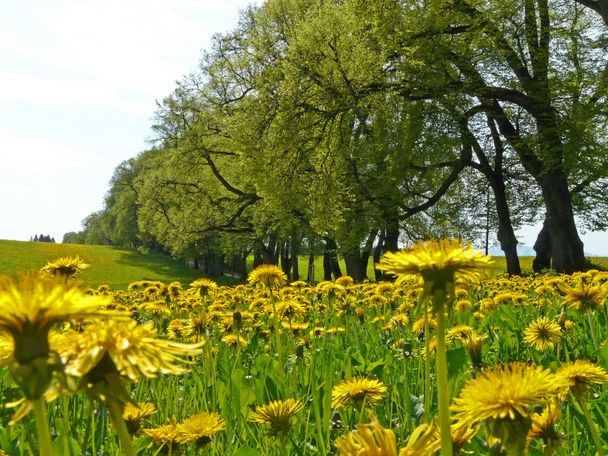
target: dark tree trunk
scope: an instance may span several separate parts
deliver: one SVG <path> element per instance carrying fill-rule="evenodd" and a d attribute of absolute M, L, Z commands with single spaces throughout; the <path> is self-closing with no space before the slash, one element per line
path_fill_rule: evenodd
<path fill-rule="evenodd" d="M 323 268 L 324 276 L 323 280 L 328 281 L 332 280 L 332 274 L 331 261 L 329 252 L 325 248 L 323 255 Z"/>
<path fill-rule="evenodd" d="M 346 271 L 349 276 L 352 277 L 355 282 L 360 282 L 366 277 L 363 266 L 362 261 L 361 252 L 358 246 L 357 247 L 343 252 L 344 262 L 345 260 Z"/>
<path fill-rule="evenodd" d="M 507 266 L 507 273 L 510 275 L 521 275 L 521 268 L 517 252 L 517 239 L 514 232 L 510 216 L 510 212 L 506 194 L 504 181 L 501 177 L 495 179 L 491 182 L 494 195 L 499 226 L 497 234 L 498 240 L 505 255 Z"/>
<path fill-rule="evenodd" d="M 538 235 L 535 243 L 533 247 L 536 253 L 536 256 L 533 261 L 532 266 L 534 272 L 540 272 L 544 269 L 549 269 L 551 266 L 551 252 L 552 250 L 547 218 L 545 217 L 542 227 Z"/>
<path fill-rule="evenodd" d="M 293 282 L 299 280 L 299 266 L 298 257 L 300 245 L 300 239 L 298 235 L 294 233 L 291 237 L 290 249 L 291 251 L 292 278 Z"/>
<path fill-rule="evenodd" d="M 556 272 L 569 273 L 586 269 L 587 261 L 584 255 L 583 243 L 580 238 L 576 228 L 566 176 L 560 170 L 540 176 L 540 182 L 546 209 L 546 217 L 551 244 L 552 267 Z"/>
<path fill-rule="evenodd" d="M 341 277 L 342 273 L 338 262 L 337 251 L 337 246 L 336 241 L 330 238 L 325 238 L 324 265 L 324 270 L 325 268 L 324 276 L 327 277 L 327 269 L 329 269 L 329 279 L 326 278 L 325 280 L 331 280 L 331 275 L 335 278 Z M 328 266 L 326 268 L 326 260 Z"/>
<path fill-rule="evenodd" d="M 283 271 L 289 279 L 291 276 L 291 265 L 292 267 L 291 259 L 289 255 L 289 246 L 287 242 L 282 243 L 279 251 L 281 267 Z"/>
<path fill-rule="evenodd" d="M 307 278 L 307 282 L 311 283 L 315 283 L 315 254 L 314 243 L 309 240 L 309 254 L 308 261 Z M 325 260 L 326 256 L 324 253 L 323 260 L 324 272 L 324 276 L 326 276 L 329 270 L 329 276 L 331 280 L 331 275 L 330 268 L 325 268 Z M 329 279 L 324 279 L 327 280 Z"/>
<path fill-rule="evenodd" d="M 373 251 L 373 260 L 375 277 L 376 281 L 386 280 L 386 275 L 379 269 L 377 267 L 383 253 L 385 238 L 385 232 L 386 231 L 382 230 L 379 237 L 378 241 Z"/>
<path fill-rule="evenodd" d="M 258 266 L 264 263 L 264 259 L 260 248 L 256 247 L 254 250 L 254 254 L 253 267 L 254 269 Z"/>

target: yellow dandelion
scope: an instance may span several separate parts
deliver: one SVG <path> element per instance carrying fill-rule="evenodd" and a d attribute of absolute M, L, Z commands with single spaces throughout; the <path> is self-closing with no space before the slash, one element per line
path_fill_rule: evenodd
<path fill-rule="evenodd" d="M 62 257 L 46 264 L 40 271 L 44 274 L 53 277 L 58 276 L 66 278 L 71 278 L 76 277 L 85 269 L 89 267 L 89 264 L 87 264 L 77 256 L 75 257 Z"/>
<path fill-rule="evenodd" d="M 465 342 L 472 336 L 474 332 L 472 327 L 468 325 L 458 325 L 449 329 L 446 333 L 446 340 L 451 340 L 456 339 Z"/>
<path fill-rule="evenodd" d="M 192 333 L 192 328 L 190 320 L 186 319 L 175 319 L 170 321 L 167 327 L 167 332 L 170 338 L 174 340 L 184 338 L 190 336 Z"/>
<path fill-rule="evenodd" d="M 423 331 L 424 331 L 425 323 L 425 318 L 421 317 L 413 323 L 412 328 L 412 332 L 415 333 L 419 333 Z M 433 329 L 437 327 L 437 321 L 429 316 L 428 321 L 429 329 Z"/>
<path fill-rule="evenodd" d="M 219 414 L 215 412 L 204 412 L 192 416 L 179 425 L 178 424 L 176 441 L 181 444 L 195 442 L 197 447 L 201 447 L 209 443 L 215 434 L 225 429 L 226 425 L 225 421 L 221 418 Z"/>
<path fill-rule="evenodd" d="M 270 426 L 268 433 L 270 435 L 275 435 L 288 433 L 291 429 L 293 424 L 290 419 L 297 413 L 303 409 L 303 403 L 295 399 L 281 400 L 273 401 L 263 406 L 257 407 L 254 411 L 249 413 L 249 420 L 253 422 L 268 425 Z"/>
<path fill-rule="evenodd" d="M 65 349 L 61 354 L 66 362 L 66 371 L 72 375 L 83 376 L 99 365 L 106 355 L 119 373 L 133 381 L 139 380 L 142 376 L 154 378 L 160 373 L 165 374 L 181 374 L 188 371 L 182 364 L 192 364 L 189 358 L 202 354 L 201 344 L 184 344 L 157 338 L 157 333 L 152 322 L 141 325 L 134 321 L 105 321 L 101 324 L 89 325 L 82 332 L 75 335 L 73 344 Z"/>
<path fill-rule="evenodd" d="M 360 376 L 346 379 L 335 385 L 332 390 L 332 408 L 336 409 L 343 406 L 350 406 L 359 410 L 365 405 L 374 407 L 384 399 L 388 388 L 380 381 L 369 377 Z"/>
<path fill-rule="evenodd" d="M 436 432 L 434 427 L 428 424 L 424 423 L 416 428 L 411 434 L 405 447 L 401 448 L 399 452 L 399 456 L 430 456 L 437 452 L 440 448 L 440 441 L 436 439 Z"/>
<path fill-rule="evenodd" d="M 591 384 L 603 384 L 608 382 L 608 373 L 601 367 L 587 360 L 580 359 L 571 362 L 564 365 L 559 368 L 556 374 L 566 380 L 569 386 L 569 390 L 577 398 L 584 398 Z"/>
<path fill-rule="evenodd" d="M 553 321 L 547 317 L 543 316 L 532 322 L 526 329 L 524 333 L 524 341 L 529 345 L 539 351 L 543 351 L 553 348 L 555 343 L 560 342 L 562 335 L 562 330 L 558 323 Z"/>
<path fill-rule="evenodd" d="M 574 308 L 584 313 L 601 307 L 608 296 L 608 288 L 604 286 L 587 284 L 581 280 L 575 288 L 571 287 L 567 285 L 563 284 L 558 285 L 559 290 L 564 294 L 564 300 L 570 304 Z"/>
<path fill-rule="evenodd" d="M 387 252 L 380 261 L 379 268 L 390 274 L 398 276 L 410 274 L 420 274 L 426 283 L 454 282 L 455 279 L 464 279 L 470 281 L 474 281 L 484 277 L 493 266 L 492 257 L 486 257 L 480 252 L 475 252 L 470 244 L 464 245 L 457 239 L 446 239 L 438 241 L 431 240 L 415 244 L 410 248 L 397 252 Z"/>
<path fill-rule="evenodd" d="M 369 424 L 357 423 L 356 430 L 349 433 L 336 439 L 335 445 L 339 452 L 338 454 L 344 456 L 397 456 L 397 447 L 395 434 L 392 430 L 384 428 L 373 415 Z"/>
<path fill-rule="evenodd" d="M 190 289 L 194 291 L 198 294 L 203 297 L 209 295 L 210 292 L 218 288 L 217 283 L 210 279 L 204 278 L 199 278 L 190 283 Z"/>
<path fill-rule="evenodd" d="M 559 447 L 562 437 L 555 428 L 555 425 L 559 416 L 559 404 L 556 400 L 547 404 L 540 413 L 532 413 L 530 416 L 532 424 L 527 436 L 528 441 L 535 439 L 542 439 L 545 447 L 553 449 Z"/>
<path fill-rule="evenodd" d="M 8 334 L 4 332 L 0 332 L 0 369 L 5 367 L 10 364 L 11 360 L 13 359 L 14 345 L 13 337 Z"/>
<path fill-rule="evenodd" d="M 473 425 L 477 422 L 489 419 L 515 419 L 519 416 L 529 416 L 527 411 L 532 405 L 543 404 L 567 388 L 568 382 L 563 378 L 540 366 L 536 366 L 518 362 L 514 362 L 508 365 L 482 371 L 474 378 L 467 381 L 451 408 L 454 413 L 454 418 L 459 424 L 468 426 Z"/>
<path fill-rule="evenodd" d="M 43 395 L 50 383 L 53 373 L 60 368 L 50 350 L 48 336 L 51 326 L 57 323 L 99 317 L 126 317 L 126 315 L 102 310 L 102 307 L 110 302 L 110 297 L 88 295 L 78 287 L 59 278 L 49 279 L 31 276 L 23 276 L 17 285 L 6 277 L 0 278 L 0 330 L 4 330 L 12 335 L 14 346 L 13 357 L 16 363 L 11 369 L 13 377 L 28 399 L 37 399 Z"/>
<path fill-rule="evenodd" d="M 229 334 L 225 336 L 220 340 L 228 345 L 234 347 L 239 347 L 240 349 L 244 349 L 248 346 L 248 341 L 244 338 L 243 337 L 236 334 Z"/>
<path fill-rule="evenodd" d="M 488 337 L 487 335 L 479 335 L 473 332 L 465 342 L 465 347 L 467 350 L 471 359 L 471 363 L 473 367 L 477 368 L 482 365 L 482 349 L 484 344 Z"/>
<path fill-rule="evenodd" d="M 156 413 L 156 409 L 154 405 L 148 402 L 136 403 L 127 402 L 124 406 L 122 416 L 127 426 L 128 431 L 132 434 L 136 434 L 140 429 L 144 419 Z"/>
<path fill-rule="evenodd" d="M 249 285 L 254 286 L 262 286 L 271 289 L 281 287 L 287 283 L 287 276 L 278 266 L 269 264 L 262 264 L 254 269 L 249 275 L 248 280 Z"/>
<path fill-rule="evenodd" d="M 156 428 L 143 429 L 143 434 L 148 436 L 152 438 L 155 443 L 159 445 L 165 445 L 169 448 L 174 448 L 175 445 L 177 445 L 178 425 L 174 423 L 163 425 Z"/>
<path fill-rule="evenodd" d="M 471 310 L 472 308 L 472 304 L 469 300 L 463 299 L 465 300 L 458 300 L 455 304 L 455 309 L 459 312 L 467 312 Z"/>
<path fill-rule="evenodd" d="M 294 299 L 290 299 L 288 300 L 284 300 L 276 303 L 276 312 L 278 316 L 285 318 L 292 318 L 296 316 L 301 315 L 305 313 L 305 309 L 303 305 L 298 301 Z"/>

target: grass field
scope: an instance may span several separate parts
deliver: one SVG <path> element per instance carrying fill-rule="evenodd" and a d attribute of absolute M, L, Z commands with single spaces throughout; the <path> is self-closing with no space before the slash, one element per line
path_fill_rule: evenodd
<path fill-rule="evenodd" d="M 133 249 L 124 249 L 108 246 L 71 244 L 62 244 L 0 240 L 0 274 L 15 277 L 20 271 L 37 271 L 48 262 L 63 256 L 78 256 L 91 266 L 83 272 L 81 279 L 93 288 L 105 283 L 113 289 L 126 289 L 129 283 L 143 279 L 158 280 L 166 282 L 177 280 L 186 286 L 194 279 L 201 277 L 201 272 L 187 268 L 183 262 L 157 253 L 145 254 Z M 319 255 L 315 260 L 315 281 L 323 281 L 323 258 Z M 299 256 L 300 278 L 307 278 L 308 256 Z M 520 257 L 523 273 L 532 272 L 532 257 Z M 506 268 L 505 259 L 501 257 L 495 257 L 495 273 L 505 272 Z M 599 266 L 608 267 L 608 258 L 598 257 L 590 259 Z M 227 277 L 217 282 L 228 285 L 237 281 Z M 375 277 L 371 260 L 368 266 L 368 277 Z M 249 272 L 252 268 L 253 257 L 250 257 L 247 265 Z M 346 273 L 344 261 L 340 259 L 341 272 Z"/>
<path fill-rule="evenodd" d="M 89 286 L 96 287 L 104 283 L 115 289 L 125 289 L 129 283 L 143 279 L 158 280 L 167 282 L 175 280 L 180 281 L 186 285 L 194 279 L 201 276 L 200 271 L 189 269 L 182 262 L 163 255 L 154 253 L 144 254 L 136 250 L 124 249 L 108 246 L 28 242 L 0 240 L 0 274 L 14 277 L 21 271 L 37 271 L 48 262 L 63 256 L 78 256 L 91 266 L 83 272 L 81 277 Z"/>

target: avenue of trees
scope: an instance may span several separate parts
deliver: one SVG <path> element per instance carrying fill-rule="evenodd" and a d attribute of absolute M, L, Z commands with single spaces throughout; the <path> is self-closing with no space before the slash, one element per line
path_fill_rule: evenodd
<path fill-rule="evenodd" d="M 212 48 L 202 57 L 198 70 L 179 81 L 173 92 L 159 102 L 155 118 L 153 147 L 116 167 L 103 209 L 86 217 L 83 232 L 66 234 L 71 242 L 100 243 L 160 250 L 199 262 L 198 266 L 213 273 L 223 261 L 242 274 L 246 257 L 253 253 L 256 262 L 279 263 L 292 278 L 306 278 L 306 271 L 298 271 L 296 255 L 324 253 L 326 276 L 347 273 L 359 281 L 366 277 L 367 261 L 410 241 L 455 236 L 482 246 L 495 238 L 506 255 L 509 274 L 520 274 L 515 230 L 523 224 L 545 221 L 536 243 L 535 269 L 551 268 L 567 273 L 587 267 L 578 230 L 605 230 L 608 226 L 608 6 L 606 0 L 373 0 L 268 0 L 261 5 L 244 10 L 234 30 L 214 37 Z M 344 256 L 347 271 L 339 271 L 337 255 Z"/>

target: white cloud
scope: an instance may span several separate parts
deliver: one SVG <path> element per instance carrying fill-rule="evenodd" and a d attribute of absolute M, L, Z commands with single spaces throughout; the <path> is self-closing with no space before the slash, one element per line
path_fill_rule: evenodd
<path fill-rule="evenodd" d="M 58 172 L 68 174 L 75 171 L 92 172 L 104 162 L 103 158 L 89 152 L 81 151 L 42 139 L 16 136 L 5 130 L 0 129 L 0 161 L 2 165 L 0 169 L 0 181 L 6 183 L 27 181 L 16 176 L 25 174 L 27 177 L 33 173 L 37 174 L 42 173 L 49 176 Z M 29 182 L 30 187 L 34 182 Z"/>
<path fill-rule="evenodd" d="M 47 77 L 27 75 L 12 73 L 0 73 L 0 101 L 16 101 L 44 105 L 74 107 L 89 107 L 94 106 L 115 109 L 126 112 L 142 115 L 148 115 L 155 109 L 152 102 L 135 102 L 124 99 L 116 89 L 98 80 L 69 77 Z"/>

